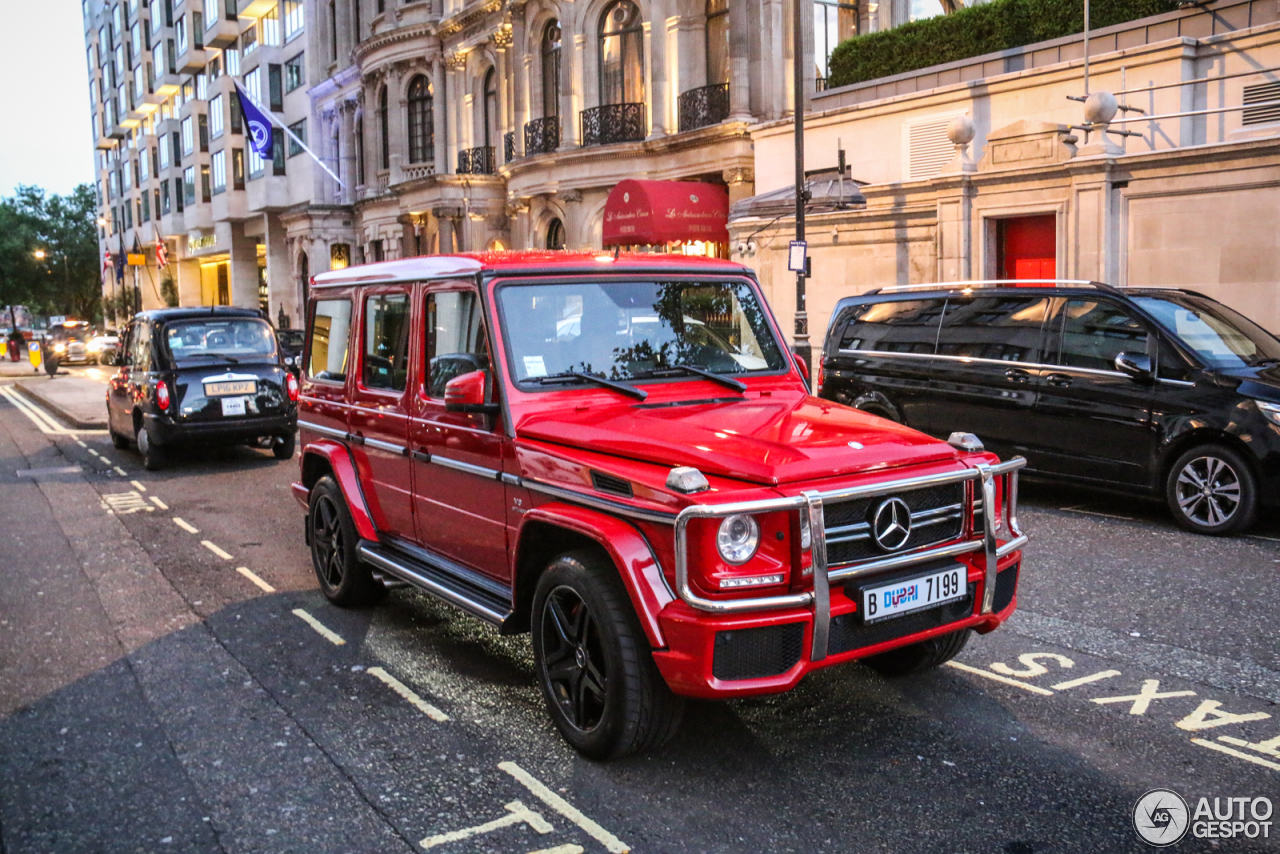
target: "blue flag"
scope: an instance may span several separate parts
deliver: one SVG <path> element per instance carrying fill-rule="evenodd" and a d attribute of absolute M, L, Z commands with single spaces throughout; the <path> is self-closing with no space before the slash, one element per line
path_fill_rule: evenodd
<path fill-rule="evenodd" d="M 240 85 L 236 83 L 236 89 L 240 106 L 248 133 L 250 147 L 259 157 L 269 160 L 272 156 L 273 133 L 271 118 L 254 104 Z"/>

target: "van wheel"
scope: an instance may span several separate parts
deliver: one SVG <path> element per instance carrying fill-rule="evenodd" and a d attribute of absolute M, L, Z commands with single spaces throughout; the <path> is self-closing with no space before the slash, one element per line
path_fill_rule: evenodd
<path fill-rule="evenodd" d="M 963 650 L 971 634 L 971 629 L 964 629 L 862 659 L 864 663 L 886 676 L 895 677 L 913 675 L 935 668 L 952 659 Z"/>
<path fill-rule="evenodd" d="M 1204 445 L 1187 450 L 1175 460 L 1169 471 L 1166 482 L 1166 501 L 1176 523 L 1187 531 L 1211 535 L 1224 535 L 1234 533 L 1251 525 L 1257 512 L 1258 494 L 1255 478 L 1247 461 L 1233 449 L 1219 445 Z"/>
<path fill-rule="evenodd" d="M 152 441 L 145 426 L 139 426 L 136 436 L 136 442 L 139 452 L 142 456 L 145 470 L 154 472 L 161 470 L 165 462 L 164 451 Z"/>
<path fill-rule="evenodd" d="M 341 607 L 355 607 L 375 603 L 385 592 L 385 587 L 374 579 L 368 567 L 358 559 L 357 550 L 358 535 L 341 490 L 333 479 L 327 476 L 322 478 L 311 488 L 309 505 L 308 520 L 313 566 L 322 591 L 328 600 Z"/>
<path fill-rule="evenodd" d="M 673 694 L 659 673 L 629 599 L 611 563 L 591 551 L 577 551 L 556 557 L 538 581 L 533 604 L 532 639 L 539 680 L 552 718 L 564 738 L 576 751 L 591 759 L 614 759 L 662 745 L 677 731 L 683 710 L 683 699 Z"/>
<path fill-rule="evenodd" d="M 294 455 L 296 443 L 296 435 L 291 433 L 286 436 L 282 436 L 274 437 L 271 446 L 275 458 L 282 460 L 290 460 Z"/>

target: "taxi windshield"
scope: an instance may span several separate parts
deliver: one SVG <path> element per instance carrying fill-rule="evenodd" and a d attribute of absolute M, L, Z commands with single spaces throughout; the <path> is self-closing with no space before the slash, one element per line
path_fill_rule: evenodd
<path fill-rule="evenodd" d="M 204 320 L 187 320 L 171 322 L 165 326 L 165 340 L 175 363 L 179 366 L 205 364 L 276 361 L 276 339 L 270 326 L 262 320 L 251 318 L 221 318 Z"/>
<path fill-rule="evenodd" d="M 509 285 L 499 289 L 499 300 L 516 382 L 530 383 L 578 372 L 616 380 L 655 378 L 663 370 L 688 367 L 720 374 L 742 374 L 785 370 L 786 361 L 753 289 L 744 282 L 630 282 Z"/>

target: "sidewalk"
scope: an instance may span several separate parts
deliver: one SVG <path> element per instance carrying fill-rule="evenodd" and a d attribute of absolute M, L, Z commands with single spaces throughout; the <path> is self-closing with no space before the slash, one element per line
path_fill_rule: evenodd
<path fill-rule="evenodd" d="M 51 413 L 74 429 L 106 429 L 105 383 L 83 377 L 59 374 L 56 378 L 47 377 L 42 371 L 37 377 L 27 373 L 20 376 L 31 377 L 15 383 L 16 387 L 23 395 Z M 6 372 L 0 372 L 0 377 L 13 376 Z"/>

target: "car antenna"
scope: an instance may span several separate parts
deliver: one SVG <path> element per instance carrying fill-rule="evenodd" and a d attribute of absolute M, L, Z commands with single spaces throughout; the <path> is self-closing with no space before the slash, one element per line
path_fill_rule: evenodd
<path fill-rule="evenodd" d="M 615 247 L 614 260 L 617 261 L 619 257 L 621 248 L 621 244 L 616 244 Z"/>

